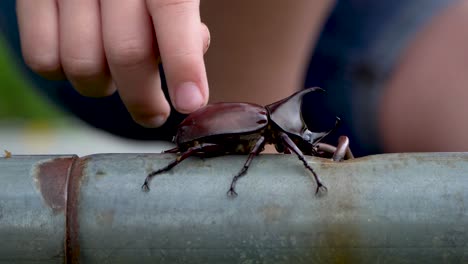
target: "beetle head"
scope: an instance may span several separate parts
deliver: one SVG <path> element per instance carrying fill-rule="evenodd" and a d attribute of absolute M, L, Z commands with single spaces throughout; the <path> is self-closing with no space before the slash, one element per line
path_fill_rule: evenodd
<path fill-rule="evenodd" d="M 311 92 L 324 92 L 324 90 L 318 87 L 314 87 L 312 88 L 304 89 L 284 99 L 266 106 L 270 116 L 271 121 L 287 133 L 295 135 L 301 138 L 308 143 L 313 144 L 317 142 L 329 133 L 325 132 L 313 132 L 308 129 L 303 119 L 301 108 L 304 95 Z"/>

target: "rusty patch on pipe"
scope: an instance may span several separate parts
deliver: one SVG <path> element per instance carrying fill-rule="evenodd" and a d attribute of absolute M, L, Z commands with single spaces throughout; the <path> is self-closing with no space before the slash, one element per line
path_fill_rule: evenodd
<path fill-rule="evenodd" d="M 4 150 L 4 158 L 7 159 L 12 157 L 12 153 L 10 151 L 6 150 Z"/>
<path fill-rule="evenodd" d="M 83 172 L 86 167 L 87 161 L 88 163 L 88 158 L 82 158 L 77 160 L 73 165 L 69 176 L 67 182 L 67 195 L 66 218 L 65 243 L 65 262 L 74 264 L 79 262 L 80 255 L 79 234 L 79 220 L 78 216 L 79 210 L 79 199 L 82 180 L 83 176 Z"/>
<path fill-rule="evenodd" d="M 286 208 L 279 206 L 281 205 L 274 204 L 270 204 L 260 208 L 260 213 L 261 213 L 266 224 L 271 224 L 277 222 L 281 219 L 285 217 L 287 215 L 287 211 Z"/>
<path fill-rule="evenodd" d="M 113 225 L 115 212 L 113 209 L 109 209 L 111 210 L 107 210 L 100 212 L 98 212 L 95 217 L 96 222 L 98 225 L 105 226 L 111 226 Z"/>
<path fill-rule="evenodd" d="M 46 205 L 51 208 L 54 213 L 60 213 L 65 210 L 66 202 L 66 189 L 67 179 L 74 161 L 77 157 L 69 157 L 65 158 L 57 158 L 38 164 L 35 169 L 34 178 L 37 187 Z"/>

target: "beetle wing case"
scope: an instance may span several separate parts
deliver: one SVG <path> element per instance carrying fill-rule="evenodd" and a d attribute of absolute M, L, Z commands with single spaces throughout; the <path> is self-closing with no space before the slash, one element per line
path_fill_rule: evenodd
<path fill-rule="evenodd" d="M 214 103 L 206 106 L 192 113 L 179 125 L 177 135 L 175 139 L 175 143 L 180 144 L 210 136 L 226 134 L 247 133 L 259 130 L 266 126 L 268 122 L 268 114 L 265 108 L 256 104 L 244 103 Z"/>
<path fill-rule="evenodd" d="M 309 88 L 299 91 L 288 97 L 279 101 L 266 106 L 266 108 L 269 112 L 270 120 L 277 125 L 284 131 L 288 133 L 296 135 L 302 138 L 304 137 L 304 133 L 308 130 L 306 125 L 303 119 L 301 108 L 304 95 L 311 92 L 326 92 L 322 88 L 316 87 Z M 314 133 L 309 131 L 308 133 L 316 134 L 316 138 L 320 137 L 321 133 Z"/>

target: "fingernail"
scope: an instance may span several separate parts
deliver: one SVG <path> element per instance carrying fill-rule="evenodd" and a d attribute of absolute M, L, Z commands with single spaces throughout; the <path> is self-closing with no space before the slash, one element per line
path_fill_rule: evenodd
<path fill-rule="evenodd" d="M 158 116 L 147 118 L 134 118 L 136 122 L 143 126 L 143 127 L 150 128 L 156 128 L 162 126 L 166 121 L 166 116 L 162 115 L 156 115 Z"/>
<path fill-rule="evenodd" d="M 178 111 L 185 113 L 189 113 L 194 111 L 201 107 L 204 102 L 202 95 L 199 89 L 195 83 L 190 82 L 186 82 L 176 88 L 175 101 L 175 106 Z"/>
<path fill-rule="evenodd" d="M 208 50 L 210 45 L 211 39 L 210 35 L 208 35 L 208 37 L 206 45 L 205 45 L 203 53 L 205 54 Z"/>

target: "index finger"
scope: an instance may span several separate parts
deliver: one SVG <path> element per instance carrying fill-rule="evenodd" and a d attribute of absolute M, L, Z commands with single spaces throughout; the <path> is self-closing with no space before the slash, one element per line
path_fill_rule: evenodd
<path fill-rule="evenodd" d="M 194 111 L 207 103 L 209 94 L 206 72 L 203 56 L 204 51 L 203 38 L 200 32 L 201 24 L 199 6 L 199 0 L 147 0 L 147 8 L 151 14 L 157 38 L 158 45 L 172 103 L 179 112 L 186 113 Z"/>

